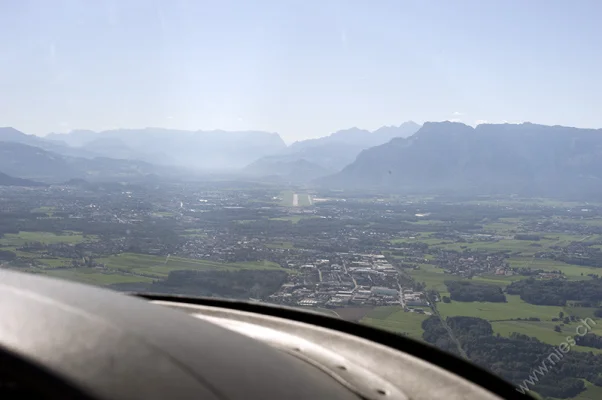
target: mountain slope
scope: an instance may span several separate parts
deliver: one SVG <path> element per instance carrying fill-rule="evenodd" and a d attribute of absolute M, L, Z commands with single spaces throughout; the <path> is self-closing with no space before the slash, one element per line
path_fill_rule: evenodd
<path fill-rule="evenodd" d="M 68 134 L 52 134 L 48 136 L 52 139 L 59 139 L 76 146 L 80 146 L 85 149 L 92 149 L 106 157 L 115 158 L 124 158 L 149 161 L 155 164 L 184 166 L 208 170 L 229 170 L 242 168 L 261 157 L 278 153 L 285 149 L 286 145 L 278 134 L 258 131 L 189 131 L 154 128 L 122 129 L 99 132 L 85 131 L 74 131 Z"/>
<path fill-rule="evenodd" d="M 352 128 L 338 131 L 324 137 L 315 139 L 310 139 L 293 143 L 290 147 L 291 152 L 295 152 L 302 149 L 319 147 L 326 144 L 343 143 L 349 145 L 353 145 L 363 149 L 383 144 L 396 137 L 408 137 L 415 133 L 421 126 L 411 121 L 407 121 L 399 126 L 392 126 L 382 127 L 373 132 L 357 128 Z"/>
<path fill-rule="evenodd" d="M 588 193 L 599 191 L 598 187 L 602 181 L 602 131 L 530 124 L 510 125 L 480 125 L 474 128 L 458 123 L 445 122 L 441 123 L 426 123 L 416 134 L 406 139 L 394 139 L 388 143 L 363 151 L 354 162 L 340 172 L 321 181 L 324 185 L 361 188 L 373 187 L 393 190 L 446 191 L 466 191 L 484 193 L 513 193 L 550 194 L 563 192 Z"/>
<path fill-rule="evenodd" d="M 0 170 L 9 175 L 22 178 L 46 181 L 51 180 L 64 180 L 77 177 L 83 177 L 82 173 L 78 171 L 67 162 L 64 156 L 35 147 L 19 143 L 11 142 L 0 142 Z"/>
<path fill-rule="evenodd" d="M 130 179 L 134 178 L 139 179 L 155 174 L 172 175 L 180 173 L 173 168 L 163 167 L 136 160 L 121 160 L 99 157 L 92 159 L 64 156 L 35 147 L 13 142 L 0 142 L 0 170 L 12 176 L 27 179 L 32 179 L 47 182 L 62 182 L 73 179 L 108 180 L 126 178 Z"/>
<path fill-rule="evenodd" d="M 96 152 L 83 149 L 76 149 L 63 142 L 55 140 L 51 140 L 33 135 L 29 135 L 10 127 L 0 127 L 0 141 L 18 143 L 36 147 L 62 155 L 74 157 L 86 157 L 91 158 L 97 156 Z"/>
<path fill-rule="evenodd" d="M 421 126 L 410 121 L 397 126 L 382 127 L 373 132 L 356 128 L 352 128 L 335 132 L 328 136 L 316 139 L 312 139 L 296 142 L 278 155 L 267 157 L 260 161 L 267 165 L 271 160 L 273 169 L 279 167 L 274 162 L 285 163 L 291 163 L 303 160 L 322 167 L 324 175 L 330 171 L 338 171 L 353 162 L 362 150 L 385 143 L 394 138 L 412 136 Z"/>
<path fill-rule="evenodd" d="M 27 187 L 44 186 L 44 184 L 37 182 L 25 179 L 13 177 L 6 174 L 0 172 L 0 186 L 18 186 Z"/>

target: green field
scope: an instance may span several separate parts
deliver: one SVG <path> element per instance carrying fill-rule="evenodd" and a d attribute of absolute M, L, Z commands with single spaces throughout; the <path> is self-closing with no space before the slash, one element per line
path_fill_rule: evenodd
<path fill-rule="evenodd" d="M 573 277 L 574 278 L 588 275 L 589 274 L 598 274 L 602 273 L 602 268 L 575 265 L 571 264 L 567 264 L 563 262 L 554 260 L 529 257 L 515 256 L 517 257 L 512 257 L 508 260 L 511 267 L 527 267 L 533 269 L 541 269 L 545 271 L 560 270 L 569 278 Z"/>
<path fill-rule="evenodd" d="M 183 231 L 182 231 L 181 235 L 188 238 L 205 238 L 208 236 L 207 235 L 203 230 L 199 229 L 187 229 Z"/>
<path fill-rule="evenodd" d="M 400 306 L 384 306 L 375 308 L 360 320 L 361 323 L 397 333 L 404 334 L 412 338 L 420 340 L 422 339 L 423 330 L 421 326 L 423 320 L 427 318 L 428 315 L 409 312 L 404 312 Z"/>
<path fill-rule="evenodd" d="M 169 272 L 177 270 L 230 270 L 253 269 L 281 269 L 279 265 L 275 263 L 266 261 L 258 262 L 224 263 L 203 260 L 189 259 L 178 257 L 169 257 L 137 254 L 131 253 L 122 253 L 122 254 L 101 259 L 97 261 L 104 263 L 106 267 L 117 271 L 147 275 L 159 278 L 163 278 L 168 276 Z"/>
<path fill-rule="evenodd" d="M 503 239 L 496 241 L 477 241 L 470 243 L 460 243 L 462 242 L 439 245 L 437 247 L 442 249 L 449 250 L 461 251 L 464 249 L 470 249 L 475 251 L 498 252 L 521 253 L 521 255 L 532 255 L 545 249 L 545 240 L 535 241 L 508 239 Z M 533 244 L 539 244 L 543 247 L 534 247 Z M 549 241 L 549 244 L 553 244 L 558 241 Z"/>
<path fill-rule="evenodd" d="M 413 236 L 405 238 L 397 238 L 390 241 L 393 245 L 399 245 L 415 243 L 424 243 L 430 246 L 440 245 L 442 243 L 448 243 L 444 240 L 435 238 L 431 238 L 427 237 L 427 234 L 417 234 Z"/>
<path fill-rule="evenodd" d="M 561 332 L 554 331 L 554 327 L 561 323 L 552 321 L 502 321 L 498 322 L 493 322 L 492 325 L 494 332 L 507 337 L 513 332 L 515 332 L 535 337 L 541 341 L 552 345 L 557 346 L 566 341 L 567 336 L 575 337 L 577 333 L 576 330 L 580 323 L 575 322 L 561 326 Z M 579 346 L 572 346 L 571 349 L 575 351 L 594 352 L 592 353 L 602 354 L 602 349 Z M 593 332 L 597 332 L 602 329 L 594 326 Z"/>
<path fill-rule="evenodd" d="M 149 283 L 154 280 L 150 278 L 116 273 L 104 273 L 98 270 L 91 268 L 74 268 L 70 269 L 57 269 L 44 271 L 44 274 L 53 277 L 95 285 L 107 285 L 119 283 L 137 283 L 141 282 L 145 283 Z"/>
<path fill-rule="evenodd" d="M 19 254 L 20 257 L 25 258 L 29 257 L 34 259 L 38 262 L 43 264 L 51 268 L 55 268 L 69 266 L 71 265 L 72 260 L 67 258 L 52 257 L 43 257 L 45 256 L 40 257 L 34 253 L 26 253 L 26 255 L 22 254 Z"/>
<path fill-rule="evenodd" d="M 152 212 L 152 215 L 156 217 L 172 217 L 176 214 L 174 212 L 166 211 L 155 211 L 157 212 Z"/>
<path fill-rule="evenodd" d="M 11 247 L 19 247 L 28 242 L 40 242 L 44 244 L 51 244 L 64 243 L 75 244 L 89 241 L 93 241 L 97 239 L 95 236 L 89 235 L 85 238 L 81 233 L 66 231 L 59 235 L 49 232 L 30 232 L 22 231 L 17 234 L 5 234 L 0 240 L 0 245 Z"/>
<path fill-rule="evenodd" d="M 493 233 L 501 235 L 514 235 L 517 231 L 520 220 L 519 218 L 500 218 L 497 222 L 488 223 L 483 225 L 483 230 L 486 232 Z"/>
<path fill-rule="evenodd" d="M 433 289 L 439 291 L 443 296 L 446 291 L 447 293 L 447 288 L 443 281 L 448 280 L 463 280 L 463 278 L 449 274 L 444 274 L 444 270 L 433 265 L 429 264 L 419 264 L 420 269 L 414 270 L 408 270 L 409 273 L 416 282 L 424 282 L 428 289 Z"/>
<path fill-rule="evenodd" d="M 433 239 L 430 232 L 413 233 L 414 238 L 404 237 L 392 239 L 391 244 L 402 246 L 407 243 L 424 243 L 434 250 L 439 249 L 460 251 L 469 250 L 491 253 L 496 252 L 504 252 L 510 255 L 507 261 L 511 267 L 538 269 L 545 271 L 561 271 L 569 280 L 592 279 L 586 275 L 602 273 L 602 268 L 574 265 L 555 260 L 535 257 L 536 253 L 545 252 L 555 246 L 566 247 L 573 242 L 602 240 L 602 235 L 585 235 L 531 231 L 528 227 L 534 226 L 528 218 L 504 218 L 494 221 L 483 221 L 483 232 L 507 237 L 494 241 L 479 241 L 450 243 L 451 240 Z M 592 318 L 596 323 L 590 331 L 602 337 L 602 321 L 593 316 L 596 308 L 565 307 L 533 305 L 522 301 L 519 296 L 507 295 L 507 303 L 475 302 L 465 302 L 437 303 L 437 309 L 443 318 L 455 316 L 467 316 L 480 318 L 490 321 L 495 334 L 508 337 L 514 332 L 530 336 L 550 345 L 557 346 L 566 341 L 567 337 L 575 337 L 580 322 L 551 321 L 558 318 L 561 311 L 566 316 L 575 316 L 579 318 Z M 445 280 L 463 280 L 463 278 L 444 273 L 443 269 L 431 264 L 420 264 L 417 270 L 405 269 L 416 282 L 424 282 L 428 289 L 435 289 L 443 296 L 449 296 Z M 386 329 L 397 331 L 409 331 L 411 336 L 419 338 L 422 330 L 416 329 L 412 335 L 410 328 L 402 328 L 395 320 L 396 313 L 388 311 L 385 307 L 380 313 L 376 310 L 361 321 Z M 487 274 L 473 277 L 473 281 L 495 285 L 504 288 L 512 282 L 527 277 L 516 275 L 511 276 Z M 581 400 L 602 399 L 602 388 L 598 387 L 586 382 L 587 390 L 575 399 Z M 560 222 L 598 226 L 602 226 L 602 219 L 579 219 L 563 218 Z M 513 236 L 520 233 L 537 234 L 541 240 L 514 240 Z M 580 346 L 571 346 L 572 351 L 589 352 L 602 355 L 602 349 L 598 349 Z M 526 319 L 534 316 L 540 321 L 508 321 L 519 318 Z M 427 226 L 431 221 L 420 221 L 416 224 Z M 560 332 L 555 331 L 556 326 L 560 326 Z M 433 224 L 433 231 L 437 230 L 436 224 Z M 431 252 L 431 260 L 436 252 Z"/>
<path fill-rule="evenodd" d="M 574 336 L 577 323 L 572 323 L 562 326 L 562 322 L 550 320 L 557 317 L 561 311 L 566 315 L 573 315 L 583 318 L 589 317 L 598 320 L 592 315 L 596 308 L 581 308 L 535 305 L 524 302 L 516 295 L 506 295 L 507 303 L 475 302 L 463 302 L 453 301 L 449 303 L 437 302 L 437 308 L 443 318 L 455 316 L 468 316 L 481 318 L 490 321 L 535 317 L 542 321 L 506 321 L 492 322 L 494 332 L 508 337 L 512 332 L 516 332 L 537 338 L 543 342 L 558 346 L 569 335 Z M 566 264 L 552 260 L 536 259 L 529 257 L 523 257 L 509 260 L 512 266 L 522 266 L 546 270 L 562 270 L 569 279 L 585 279 L 580 273 L 600 273 L 599 269 Z M 419 270 L 408 270 L 409 274 L 418 282 L 424 282 L 428 288 L 436 290 L 443 296 L 449 296 L 444 280 L 462 280 L 455 275 L 444 274 L 442 269 L 430 264 L 421 264 Z M 485 275 L 473 277 L 473 281 L 497 285 L 503 288 L 515 280 L 525 279 L 525 276 L 510 276 Z M 574 351 L 582 351 L 602 354 L 602 350 L 578 346 L 573 346 Z M 602 322 L 593 328 L 592 332 L 602 335 Z M 554 332 L 555 325 L 561 325 L 561 332 Z"/>
<path fill-rule="evenodd" d="M 281 202 L 280 200 L 280 205 L 287 206 L 292 206 L 293 202 L 293 198 L 294 192 L 292 191 L 284 191 L 280 193 Z"/>
<path fill-rule="evenodd" d="M 557 306 L 544 306 L 529 304 L 520 299 L 518 295 L 506 295 L 507 303 L 479 302 L 465 302 L 453 301 L 450 303 L 438 303 L 437 308 L 443 317 L 454 316 L 466 316 L 482 318 L 489 321 L 494 320 L 501 320 L 515 318 L 520 318 L 537 317 L 543 319 L 550 319 L 558 317 L 559 312 L 564 312 L 563 307 Z"/>
<path fill-rule="evenodd" d="M 47 215 L 48 217 L 52 217 L 54 213 L 55 209 L 55 207 L 47 206 L 40 206 L 42 207 L 35 208 L 30 211 L 33 213 L 43 213 Z"/>
<path fill-rule="evenodd" d="M 575 396 L 574 400 L 598 400 L 602 399 L 602 387 L 596 386 L 587 381 L 584 381 L 585 384 L 587 389 L 576 397 Z"/>
<path fill-rule="evenodd" d="M 481 282 L 495 285 L 499 286 L 503 288 L 510 284 L 511 282 L 524 279 L 526 278 L 524 276 L 514 275 L 510 276 L 500 275 L 484 275 L 480 276 L 476 276 L 471 279 L 476 282 Z"/>
<path fill-rule="evenodd" d="M 304 218 L 303 216 L 295 215 L 294 216 L 280 217 L 270 218 L 270 220 L 281 221 L 289 221 L 295 224 L 297 223 Z"/>

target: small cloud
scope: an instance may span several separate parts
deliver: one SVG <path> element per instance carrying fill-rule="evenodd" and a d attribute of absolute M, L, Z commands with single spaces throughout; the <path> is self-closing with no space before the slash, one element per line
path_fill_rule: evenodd
<path fill-rule="evenodd" d="M 462 119 L 458 118 L 453 118 L 448 120 L 450 121 L 448 122 L 456 122 L 461 123 L 462 121 Z"/>
<path fill-rule="evenodd" d="M 461 112 L 456 111 L 451 114 L 455 116 L 460 116 L 465 115 Z"/>
<path fill-rule="evenodd" d="M 172 116 L 168 116 L 165 118 L 171 120 L 175 117 Z"/>
<path fill-rule="evenodd" d="M 490 123 L 486 120 L 480 119 L 475 121 L 475 126 L 477 126 L 481 124 L 485 124 Z"/>

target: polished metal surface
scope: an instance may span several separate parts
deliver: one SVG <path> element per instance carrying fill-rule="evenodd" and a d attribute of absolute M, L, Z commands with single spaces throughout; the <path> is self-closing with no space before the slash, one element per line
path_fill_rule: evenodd
<path fill-rule="evenodd" d="M 154 303 L 184 311 L 196 318 L 204 320 L 255 339 L 312 363 L 365 398 L 371 399 L 401 399 L 424 400 L 440 399 L 459 400 L 500 400 L 498 396 L 452 373 L 412 356 L 364 339 L 322 327 L 265 315 L 215 307 L 155 300 Z"/>
<path fill-rule="evenodd" d="M 0 354 L 8 353 L 45 373 L 57 382 L 62 382 L 84 394 L 84 398 L 113 400 L 192 399 L 238 400 L 247 399 L 309 399 L 324 398 L 340 400 L 353 400 L 358 398 L 356 394 L 315 366 L 264 343 L 221 326 L 165 307 L 161 307 L 142 299 L 95 287 L 0 269 Z"/>

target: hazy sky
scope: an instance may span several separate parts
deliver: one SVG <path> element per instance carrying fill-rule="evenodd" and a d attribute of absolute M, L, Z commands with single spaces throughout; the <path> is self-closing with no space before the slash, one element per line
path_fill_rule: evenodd
<path fill-rule="evenodd" d="M 350 126 L 372 129 L 405 121 L 460 120 L 466 123 L 520 121 L 602 128 L 602 1 L 506 0 L 442 1 L 366 0 L 357 1 L 329 0 L 170 0 L 160 1 L 138 0 L 0 0 L 0 126 L 13 126 L 25 132 L 38 134 L 75 129 L 135 128 L 149 126 L 189 129 L 263 130 L 279 132 L 287 141 L 323 135 Z"/>

